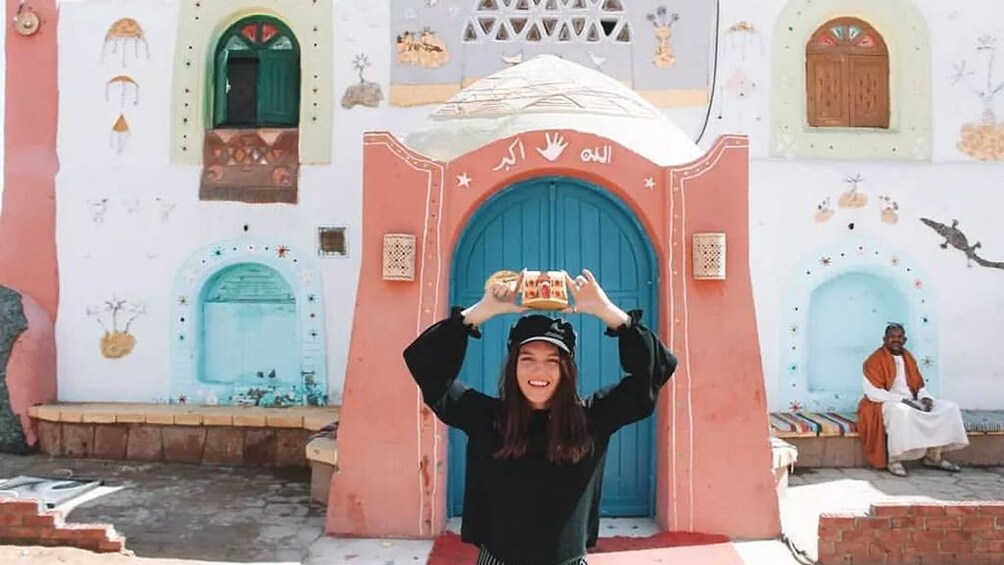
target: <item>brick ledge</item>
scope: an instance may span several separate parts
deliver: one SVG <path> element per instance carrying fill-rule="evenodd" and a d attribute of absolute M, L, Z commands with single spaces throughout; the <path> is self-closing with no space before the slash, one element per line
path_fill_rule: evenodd
<path fill-rule="evenodd" d="M 35 419 L 48 422 L 110 424 L 116 423 L 191 426 L 220 426 L 286 428 L 299 428 L 316 431 L 340 419 L 340 406 L 271 408 L 230 406 L 215 406 L 150 404 L 136 403 L 73 403 L 72 402 L 32 406 L 28 414 Z"/>

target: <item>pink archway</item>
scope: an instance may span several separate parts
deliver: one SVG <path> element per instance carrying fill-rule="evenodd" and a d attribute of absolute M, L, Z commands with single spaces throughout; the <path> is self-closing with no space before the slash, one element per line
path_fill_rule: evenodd
<path fill-rule="evenodd" d="M 771 464 L 765 394 L 748 261 L 748 142 L 743 136 L 722 136 L 705 156 L 684 166 L 661 167 L 612 140 L 568 130 L 528 132 L 496 141 L 445 164 L 412 152 L 388 132 L 368 133 L 364 139 L 363 251 L 338 442 L 340 470 L 332 477 L 326 530 L 333 535 L 388 537 L 433 537 L 444 529 L 446 518 L 446 429 L 423 404 L 399 353 L 421 330 L 447 314 L 451 253 L 469 217 L 490 195 L 520 180 L 543 175 L 570 175 L 609 188 L 634 211 L 651 240 L 660 264 L 660 333 L 680 358 L 679 369 L 661 398 L 657 416 L 657 520 L 662 529 L 723 534 L 739 538 L 772 538 L 780 529 Z M 691 275 L 691 236 L 702 231 L 726 232 L 728 239 L 728 278 L 723 281 L 695 281 Z M 412 283 L 382 280 L 382 239 L 386 233 L 408 233 L 417 236 L 416 277 Z M 569 144 L 557 157 L 538 151 L 557 133 Z"/>

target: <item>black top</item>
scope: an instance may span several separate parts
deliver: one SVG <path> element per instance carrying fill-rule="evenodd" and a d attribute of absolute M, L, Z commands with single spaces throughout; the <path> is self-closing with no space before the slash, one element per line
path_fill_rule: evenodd
<path fill-rule="evenodd" d="M 481 337 L 476 329 L 464 325 L 460 308 L 453 308 L 450 317 L 429 327 L 404 351 L 405 362 L 422 391 L 424 401 L 445 424 L 462 429 L 468 436 L 465 495 L 461 535 L 462 540 L 485 548 L 510 565 L 555 565 L 586 554 L 586 548 L 595 545 L 598 536 L 600 499 L 604 461 L 610 437 L 619 428 L 645 418 L 654 411 L 659 390 L 668 380 L 676 367 L 676 360 L 655 334 L 640 323 L 641 310 L 630 311 L 631 322 L 606 334 L 618 337 L 621 368 L 629 375 L 616 384 L 600 390 L 584 401 L 588 425 L 594 445 L 592 453 L 575 465 L 558 465 L 548 462 L 544 454 L 548 410 L 535 411 L 531 421 L 528 454 L 512 461 L 494 458 L 502 440 L 493 423 L 501 401 L 472 389 L 456 380 L 465 356 L 468 336 Z"/>

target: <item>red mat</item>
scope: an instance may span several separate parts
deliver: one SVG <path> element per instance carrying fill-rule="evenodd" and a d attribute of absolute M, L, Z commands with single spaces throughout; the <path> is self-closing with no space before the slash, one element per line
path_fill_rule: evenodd
<path fill-rule="evenodd" d="M 631 558 L 646 558 L 650 552 L 653 560 L 676 555 L 678 553 L 666 553 L 667 548 L 699 547 L 708 549 L 709 555 L 713 554 L 722 557 L 735 556 L 734 560 L 729 561 L 713 560 L 706 562 L 702 561 L 702 565 L 711 565 L 741 563 L 731 546 L 727 537 L 718 535 L 678 532 L 662 532 L 649 537 L 633 537 L 621 536 L 600 538 L 596 546 L 590 550 L 589 554 L 611 554 L 608 558 L 596 558 L 595 563 L 626 563 L 624 552 L 640 552 L 644 550 L 662 549 L 663 551 L 632 553 Z M 478 551 L 474 546 L 462 542 L 459 535 L 447 532 L 437 538 L 428 560 L 428 565 L 469 565 L 476 560 Z M 591 565 L 595 559 L 590 559 Z"/>

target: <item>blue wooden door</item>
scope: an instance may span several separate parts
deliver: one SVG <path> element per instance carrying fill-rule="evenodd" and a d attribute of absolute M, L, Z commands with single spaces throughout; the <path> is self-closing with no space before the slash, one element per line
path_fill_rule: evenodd
<path fill-rule="evenodd" d="M 471 220 L 459 242 L 453 261 L 451 303 L 468 306 L 482 297 L 485 280 L 492 273 L 500 269 L 565 270 L 574 275 L 586 267 L 593 272 L 610 297 L 624 309 L 644 308 L 646 325 L 656 328 L 655 297 L 657 271 L 653 252 L 634 215 L 618 201 L 592 185 L 564 177 L 545 177 L 527 181 L 506 189 L 486 202 Z M 611 441 L 606 461 L 601 510 L 604 516 L 647 516 L 653 514 L 654 488 L 653 418 L 649 418 L 619 431 Z M 578 334 L 577 362 L 580 370 L 579 391 L 583 397 L 622 378 L 616 340 L 603 335 L 604 325 L 592 316 L 568 315 Z M 508 315 L 491 320 L 483 328 L 483 339 L 471 340 L 460 378 L 469 385 L 491 395 L 498 395 L 498 379 L 504 359 L 507 332 L 518 316 Z M 454 516 L 462 514 L 466 435 L 451 428 L 449 454 L 449 509 Z"/>

